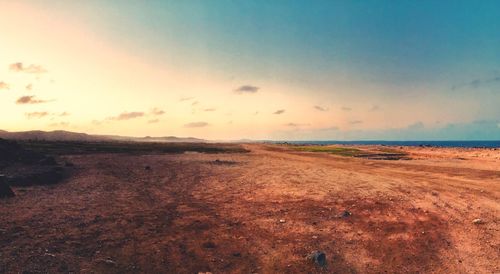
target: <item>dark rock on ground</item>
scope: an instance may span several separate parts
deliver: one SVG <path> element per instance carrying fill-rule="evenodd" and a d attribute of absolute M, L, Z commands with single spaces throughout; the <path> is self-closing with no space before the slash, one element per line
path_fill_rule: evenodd
<path fill-rule="evenodd" d="M 322 267 L 326 265 L 326 255 L 324 252 L 320 251 L 314 251 L 308 256 L 310 260 L 314 262 L 317 265 Z"/>
<path fill-rule="evenodd" d="M 215 248 L 216 247 L 215 243 L 214 243 L 210 241 L 203 243 L 203 247 L 209 249 Z"/>
<path fill-rule="evenodd" d="M 2 175 L 0 175 L 0 198 L 5 198 L 14 197 L 15 195 L 11 188 L 10 187 L 7 183 L 4 176 Z"/>
<path fill-rule="evenodd" d="M 352 215 L 352 213 L 350 211 L 346 210 L 341 213 L 341 217 L 346 218 Z"/>
<path fill-rule="evenodd" d="M 214 163 L 212 164 L 221 165 L 234 165 L 238 163 L 234 161 L 221 160 L 217 159 L 211 163 Z"/>

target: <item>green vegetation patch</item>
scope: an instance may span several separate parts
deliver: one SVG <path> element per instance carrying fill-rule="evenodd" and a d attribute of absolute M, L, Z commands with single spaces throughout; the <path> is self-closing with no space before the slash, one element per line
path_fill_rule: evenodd
<path fill-rule="evenodd" d="M 250 152 L 238 144 L 194 143 L 173 143 L 133 142 L 100 142 L 66 141 L 19 141 L 20 145 L 25 148 L 37 152 L 46 153 L 54 155 L 83 154 L 104 153 L 129 153 L 133 154 L 162 153 L 171 153 L 175 154 L 187 152 L 212 153 L 243 153 Z"/>
<path fill-rule="evenodd" d="M 399 159 L 407 160 L 411 158 L 405 153 L 394 149 L 388 148 L 381 148 L 374 150 L 364 150 L 356 148 L 348 147 L 330 146 L 306 145 L 304 146 L 292 146 L 291 148 L 295 150 L 309 152 L 317 152 L 328 153 L 341 156 L 363 158 L 377 160 L 401 160 Z"/>
<path fill-rule="evenodd" d="M 362 150 L 354 148 L 344 147 L 322 146 L 299 146 L 295 147 L 292 147 L 296 150 L 310 152 L 320 152 L 333 154 L 342 156 L 355 157 L 359 156 L 365 153 Z"/>

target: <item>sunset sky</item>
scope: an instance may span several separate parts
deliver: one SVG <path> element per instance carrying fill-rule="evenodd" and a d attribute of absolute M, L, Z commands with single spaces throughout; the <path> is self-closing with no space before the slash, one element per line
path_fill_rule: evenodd
<path fill-rule="evenodd" d="M 11 131 L 38 130 L 65 130 L 97 134 L 113 134 L 133 136 L 191 136 L 209 139 L 241 139 L 336 140 L 384 139 L 389 140 L 500 139 L 500 1 L 256 1 L 237 0 L 127 1 L 16 1 L 0 0 L 0 129 Z"/>

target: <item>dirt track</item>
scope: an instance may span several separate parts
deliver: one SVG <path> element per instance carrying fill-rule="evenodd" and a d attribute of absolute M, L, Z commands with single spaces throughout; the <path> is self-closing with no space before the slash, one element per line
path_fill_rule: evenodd
<path fill-rule="evenodd" d="M 405 148 L 415 160 L 399 161 L 368 160 L 315 153 L 293 152 L 277 146 L 247 145 L 251 153 L 237 154 L 128 155 L 104 154 L 66 157 L 76 165 L 75 175 L 66 182 L 54 186 L 15 188 L 17 198 L 0 200 L 0 272 L 101 272 L 196 273 L 209 271 L 215 273 L 416 273 L 500 273 L 500 219 L 500 151 Z M 304 258 L 314 250 L 326 251 L 328 265 L 320 269 Z M 351 211 L 351 216 L 339 217 L 344 210 Z M 484 224 L 472 224 L 475 218 L 482 218 Z"/>

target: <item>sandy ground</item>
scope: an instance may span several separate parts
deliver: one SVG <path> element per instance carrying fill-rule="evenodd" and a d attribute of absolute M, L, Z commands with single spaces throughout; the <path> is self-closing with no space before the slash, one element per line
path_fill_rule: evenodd
<path fill-rule="evenodd" d="M 244 154 L 219 154 L 141 155 L 102 154 L 66 157 L 76 165 L 74 175 L 59 185 L 15 188 L 17 198 L 0 200 L 0 273 L 80 272 L 85 273 L 196 273 L 200 272 L 231 273 L 500 273 L 500 202 L 500 150 L 470 149 L 402 148 L 414 159 L 394 161 L 351 158 L 317 153 L 295 152 L 279 146 L 245 145 L 252 152 Z M 325 251 L 328 265 L 322 268 L 304 258 L 314 250 Z M 344 210 L 351 212 L 350 216 L 340 217 Z M 472 223 L 477 218 L 482 220 L 481 224 Z"/>

